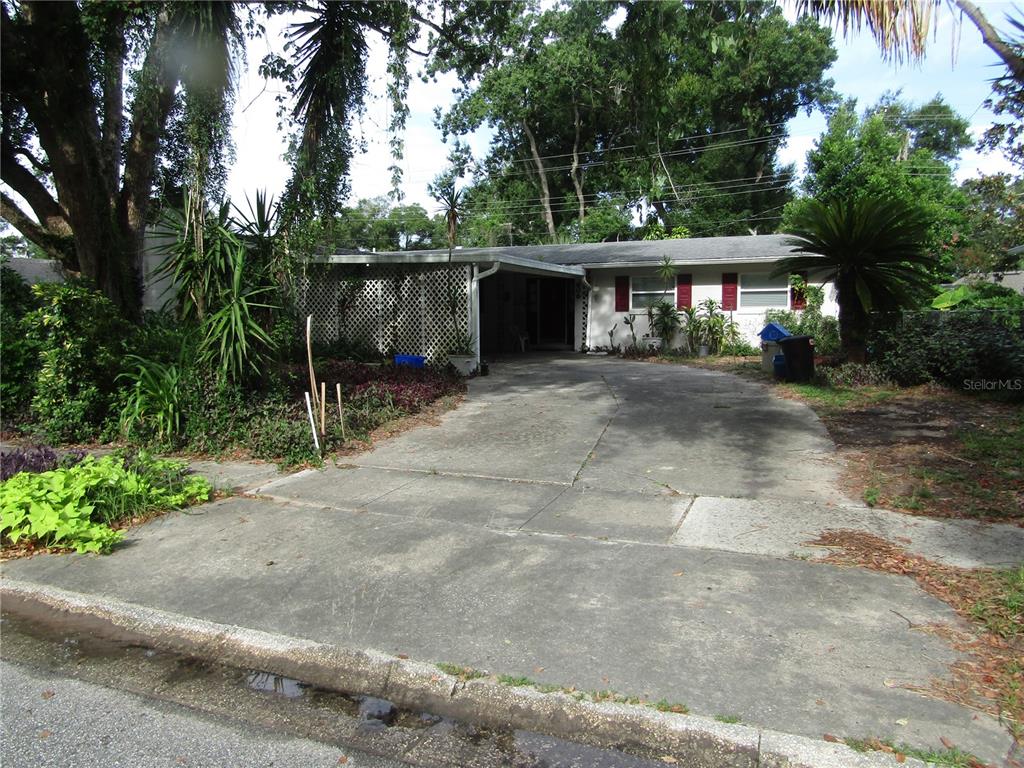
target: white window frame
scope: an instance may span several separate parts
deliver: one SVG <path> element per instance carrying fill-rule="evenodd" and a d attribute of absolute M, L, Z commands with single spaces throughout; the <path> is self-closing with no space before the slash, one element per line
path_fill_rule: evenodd
<path fill-rule="evenodd" d="M 661 296 L 662 300 L 675 304 L 674 287 L 664 287 L 665 283 L 663 279 L 656 276 L 630 276 L 630 311 L 647 313 L 648 306 L 637 305 L 634 301 L 634 296 L 638 294 L 644 296 Z M 644 280 L 659 281 L 662 286 L 659 290 L 636 290 L 635 285 L 635 280 Z"/>
<path fill-rule="evenodd" d="M 784 285 L 754 288 L 744 287 L 744 278 L 761 277 L 768 279 L 772 279 L 767 273 L 741 273 L 738 280 L 737 293 L 738 302 L 737 306 L 738 310 L 748 309 L 762 311 L 773 309 L 790 309 L 791 304 L 790 285 L 787 277 L 777 278 L 785 281 Z M 746 305 L 745 296 L 753 294 L 771 294 L 785 292 L 785 303 L 776 305 Z"/>

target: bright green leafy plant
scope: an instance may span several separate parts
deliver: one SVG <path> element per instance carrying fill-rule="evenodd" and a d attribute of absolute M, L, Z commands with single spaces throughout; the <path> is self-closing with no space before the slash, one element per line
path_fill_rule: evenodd
<path fill-rule="evenodd" d="M 105 553 L 123 538 L 123 533 L 112 526 L 142 515 L 186 506 L 207 500 L 211 490 L 209 483 L 200 476 L 189 474 L 183 462 L 153 458 L 143 452 L 129 458 L 113 455 L 100 458 L 88 457 L 74 466 L 39 473 L 21 472 L 0 484 L 0 538 L 14 545 L 26 539 L 41 546 L 69 548 L 81 553 Z"/>

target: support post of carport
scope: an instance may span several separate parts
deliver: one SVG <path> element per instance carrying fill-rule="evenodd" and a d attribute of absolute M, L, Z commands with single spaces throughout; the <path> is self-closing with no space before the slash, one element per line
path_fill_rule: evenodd
<path fill-rule="evenodd" d="M 477 366 L 479 366 L 481 359 L 480 316 L 479 295 L 479 281 L 498 272 L 501 266 L 499 262 L 495 262 L 491 268 L 483 272 L 479 272 L 479 265 L 474 263 L 472 267 L 472 277 L 470 282 L 469 301 L 469 328 L 474 340 L 474 350 Z"/>

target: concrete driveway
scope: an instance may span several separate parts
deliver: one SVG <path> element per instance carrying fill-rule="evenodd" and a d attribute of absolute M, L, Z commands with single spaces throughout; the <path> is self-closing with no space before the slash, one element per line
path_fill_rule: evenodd
<path fill-rule="evenodd" d="M 439 426 L 409 431 L 340 466 L 304 473 L 262 487 L 259 493 L 284 500 L 337 508 L 442 520 L 494 529 L 572 535 L 616 541 L 661 544 L 780 556 L 818 557 L 824 553 L 805 544 L 830 527 L 861 529 L 906 542 L 912 551 L 964 567 L 1014 565 L 1024 549 L 1024 530 L 1013 526 L 985 526 L 967 521 L 943 522 L 872 509 L 845 497 L 836 485 L 840 467 L 831 439 L 815 413 L 804 404 L 774 397 L 765 386 L 733 376 L 696 368 L 577 355 L 538 355 L 498 362 L 491 376 L 471 379 L 466 403 L 444 416 Z"/>
<path fill-rule="evenodd" d="M 341 466 L 299 473 L 237 496 L 142 524 L 110 557 L 44 555 L 2 565 L 4 578 L 124 601 L 233 626 L 486 669 L 584 690 L 614 689 L 655 701 L 684 702 L 698 714 L 739 716 L 744 722 L 818 738 L 824 733 L 887 738 L 936 748 L 944 737 L 993 762 L 1006 754 L 1012 741 L 995 718 L 920 693 L 963 657 L 937 635 L 915 629 L 935 622 L 957 625 L 957 615 L 907 578 L 803 561 L 821 553 L 802 544 L 823 527 L 865 527 L 889 536 L 900 530 L 917 550 L 968 563 L 1020 555 L 1020 539 L 858 507 L 838 493 L 833 449 L 821 424 L 805 406 L 772 398 L 764 388 L 727 375 L 673 366 L 574 356 L 498 363 L 489 377 L 472 380 L 466 402 L 435 426 L 412 430 Z"/>

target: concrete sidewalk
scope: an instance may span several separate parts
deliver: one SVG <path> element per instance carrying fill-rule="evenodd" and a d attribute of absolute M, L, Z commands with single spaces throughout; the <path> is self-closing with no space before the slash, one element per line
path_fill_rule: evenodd
<path fill-rule="evenodd" d="M 958 657 L 941 639 L 907 626 L 958 620 L 945 605 L 925 595 L 908 579 L 820 564 L 656 544 L 633 544 L 562 535 L 493 530 L 429 517 L 410 517 L 381 512 L 352 512 L 237 497 L 156 520 L 132 532 L 125 545 L 110 557 L 44 556 L 4 564 L 4 577 L 112 598 L 221 623 L 359 648 L 373 648 L 426 661 L 449 662 L 586 690 L 612 689 L 652 700 L 683 702 L 698 714 L 739 716 L 746 723 L 818 738 L 825 734 L 883 737 L 936 748 L 942 736 L 990 761 L 1005 755 L 1011 740 L 995 719 L 905 689 L 942 676 Z"/>

